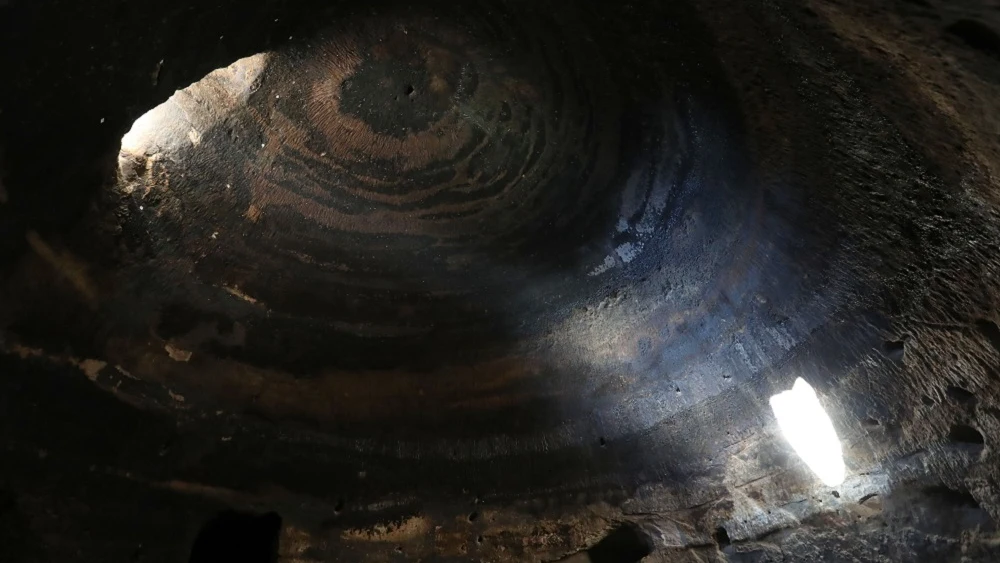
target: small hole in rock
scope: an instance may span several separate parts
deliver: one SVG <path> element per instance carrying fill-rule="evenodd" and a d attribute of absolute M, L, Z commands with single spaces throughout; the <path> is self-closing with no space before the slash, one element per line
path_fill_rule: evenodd
<path fill-rule="evenodd" d="M 1000 353 L 1000 326 L 991 320 L 987 319 L 980 319 L 976 321 L 976 327 L 998 353 Z"/>
<path fill-rule="evenodd" d="M 653 551 L 652 541 L 638 527 L 632 524 L 624 524 L 612 530 L 595 545 L 586 551 L 590 563 L 638 563 Z"/>
<path fill-rule="evenodd" d="M 238 561 L 242 563 L 277 563 L 279 536 L 282 521 L 280 516 L 274 512 L 260 515 L 230 511 L 226 511 L 219 514 L 204 525 L 198 534 L 192 547 L 189 563 L 217 563 L 223 561 Z"/>
<path fill-rule="evenodd" d="M 925 487 L 922 492 L 931 499 L 946 505 L 962 507 L 980 508 L 980 503 L 968 491 L 962 490 L 956 490 L 943 485 Z"/>
<path fill-rule="evenodd" d="M 951 427 L 948 437 L 949 440 L 956 443 L 981 445 L 985 444 L 983 435 L 976 429 L 968 425 L 961 424 L 957 424 Z"/>
<path fill-rule="evenodd" d="M 860 504 L 864 504 L 869 501 L 875 498 L 877 498 L 878 495 L 876 493 L 872 493 L 864 496 L 859 499 L 858 503 Z"/>
<path fill-rule="evenodd" d="M 905 354 L 905 342 L 901 340 L 899 341 L 887 341 L 883 344 L 885 357 L 898 361 L 903 359 Z"/>
<path fill-rule="evenodd" d="M 866 418 L 863 422 L 863 425 L 867 427 L 876 427 L 880 426 L 880 421 L 874 418 L 868 417 L 870 418 Z"/>
<path fill-rule="evenodd" d="M 927 406 L 931 406 L 935 404 L 935 402 L 933 399 L 926 395 L 922 395 L 921 398 L 922 403 Z"/>
<path fill-rule="evenodd" d="M 992 55 L 1000 55 L 1000 34 L 981 22 L 974 20 L 962 19 L 946 27 L 946 31 L 954 35 L 963 41 L 969 46 L 973 48 Z"/>
<path fill-rule="evenodd" d="M 835 490 L 830 493 L 836 498 L 838 498 L 839 499 L 841 495 L 840 495 L 839 491 Z"/>
<path fill-rule="evenodd" d="M 601 447 L 605 447 L 607 442 L 606 443 L 606 439 L 604 437 L 600 437 L 599 440 L 599 444 Z"/>
<path fill-rule="evenodd" d="M 720 547 L 725 547 L 730 545 L 731 541 L 727 531 L 724 527 L 718 527 L 712 536 Z"/>
<path fill-rule="evenodd" d="M 407 85 L 404 90 L 404 94 L 407 96 L 413 96 L 415 92 L 415 88 L 411 85 Z"/>
<path fill-rule="evenodd" d="M 961 403 L 969 403 L 974 402 L 976 398 L 975 394 L 961 387 L 955 386 L 948 386 L 946 389 L 946 394 L 955 401 Z"/>
<path fill-rule="evenodd" d="M 395 548 L 395 552 L 398 554 L 403 554 L 403 550 L 402 547 L 398 546 L 396 547 Z"/>
<path fill-rule="evenodd" d="M 478 544 L 482 544 L 484 541 L 484 537 L 481 535 L 477 537 L 476 541 Z"/>
<path fill-rule="evenodd" d="M 478 516 L 478 512 L 473 512 L 468 515 L 468 520 L 469 522 L 473 522 L 477 520 L 479 515 Z"/>
<path fill-rule="evenodd" d="M 338 499 L 336 504 L 334 508 L 334 513 L 339 513 L 343 511 L 345 506 L 345 503 L 343 499 Z"/>

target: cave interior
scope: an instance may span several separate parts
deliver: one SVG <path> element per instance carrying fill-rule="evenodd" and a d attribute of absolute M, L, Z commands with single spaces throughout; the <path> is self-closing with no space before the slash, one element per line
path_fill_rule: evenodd
<path fill-rule="evenodd" d="M 0 0 L 0 461 L 0 561 L 109 563 L 534 562 L 540 563 L 1000 561 L 1000 80 L 1000 0 L 467 0 L 169 0 Z"/>

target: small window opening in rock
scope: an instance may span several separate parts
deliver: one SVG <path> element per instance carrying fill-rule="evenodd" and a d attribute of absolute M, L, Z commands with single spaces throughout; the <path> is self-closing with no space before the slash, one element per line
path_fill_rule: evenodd
<path fill-rule="evenodd" d="M 591 563 L 638 563 L 653 551 L 652 543 L 649 537 L 638 527 L 632 524 L 624 524 L 609 532 L 606 536 L 586 552 Z"/>
<path fill-rule="evenodd" d="M 216 563 L 227 561 L 246 563 L 277 563 L 278 557 L 279 537 L 282 521 L 279 515 L 273 512 L 261 515 L 231 511 L 224 511 L 208 521 L 199 532 L 192 547 L 189 563 Z"/>
<path fill-rule="evenodd" d="M 948 436 L 949 440 L 956 443 L 967 444 L 981 445 L 985 444 L 983 435 L 976 429 L 968 425 L 960 424 L 955 424 L 951 429 Z"/>
<path fill-rule="evenodd" d="M 718 527 L 715 531 L 713 535 L 714 540 L 718 544 L 720 548 L 723 548 L 730 545 L 731 541 L 729 535 L 727 531 L 724 527 Z"/>
<path fill-rule="evenodd" d="M 846 471 L 841 444 L 830 417 L 826 412 L 813 388 L 803 378 L 797 378 L 791 389 L 772 396 L 769 401 L 782 434 L 801 459 L 826 486 L 837 486 L 844 480 Z"/>
<path fill-rule="evenodd" d="M 230 66 L 213 71 L 197 82 L 177 92 L 166 101 L 138 118 L 122 139 L 118 160 L 122 189 L 128 194 L 134 193 L 138 181 L 160 160 L 184 158 L 193 150 L 199 150 L 204 135 L 216 129 L 235 108 L 247 100 L 257 87 L 270 58 L 270 53 L 262 53 L 235 61 Z M 150 195 L 141 190 L 136 194 L 140 199 Z"/>

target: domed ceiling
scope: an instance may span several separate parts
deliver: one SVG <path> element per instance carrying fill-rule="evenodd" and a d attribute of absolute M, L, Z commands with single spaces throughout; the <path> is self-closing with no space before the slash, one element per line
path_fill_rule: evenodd
<path fill-rule="evenodd" d="M 924 2 L 519 2 L 190 2 L 150 5 L 101 0 L 95 6 L 10 0 L 0 4 L 4 75 L 0 136 L 0 417 L 7 462 L 0 470 L 0 559 L 14 561 L 536 561 L 543 562 L 996 560 L 1000 492 L 994 449 L 1000 430 L 999 254 L 1000 10 L 975 4 Z M 804 450 L 830 436 L 843 468 L 824 472 Z M 809 405 L 825 413 L 816 423 L 797 418 Z"/>

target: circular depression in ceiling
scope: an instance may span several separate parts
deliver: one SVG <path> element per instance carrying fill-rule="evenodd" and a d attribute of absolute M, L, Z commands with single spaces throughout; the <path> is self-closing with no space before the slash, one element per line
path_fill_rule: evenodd
<path fill-rule="evenodd" d="M 131 316 L 142 310 L 176 365 L 155 376 L 218 402 L 241 405 L 274 419 L 298 420 L 360 440 L 376 427 L 396 441 L 432 433 L 455 456 L 508 448 L 535 450 L 638 431 L 763 373 L 823 324 L 839 299 L 817 296 L 815 288 L 837 282 L 833 255 L 821 261 L 802 248 L 824 233 L 802 226 L 804 197 L 772 190 L 757 174 L 741 103 L 696 17 L 682 6 L 647 6 L 648 24 L 637 26 L 627 7 L 579 6 L 560 11 L 488 2 L 425 9 L 393 6 L 335 18 L 322 31 L 215 71 L 139 119 L 122 143 L 119 189 L 127 196 L 135 280 L 124 301 Z M 436 441 L 421 439 L 413 451 L 434 450 Z"/>

